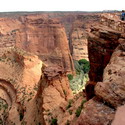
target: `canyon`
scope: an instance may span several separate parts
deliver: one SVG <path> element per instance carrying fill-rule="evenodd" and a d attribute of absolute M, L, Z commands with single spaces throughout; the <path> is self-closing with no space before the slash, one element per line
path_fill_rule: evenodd
<path fill-rule="evenodd" d="M 0 124 L 3 125 L 118 125 L 117 123 L 121 122 L 120 125 L 124 124 L 124 119 L 120 120 L 121 116 L 124 115 L 124 110 L 119 109 L 124 108 L 125 100 L 124 78 L 125 68 L 124 70 L 125 60 L 125 22 L 120 20 L 120 13 L 116 12 L 111 13 L 101 12 L 96 13 L 74 12 L 49 12 L 29 13 L 25 13 L 1 13 L 0 16 Z M 82 59 L 87 59 L 90 63 L 89 80 L 86 84 L 84 90 L 74 95 L 71 88 L 67 75 L 72 74 L 74 78 L 77 75 L 74 61 L 78 61 Z"/>

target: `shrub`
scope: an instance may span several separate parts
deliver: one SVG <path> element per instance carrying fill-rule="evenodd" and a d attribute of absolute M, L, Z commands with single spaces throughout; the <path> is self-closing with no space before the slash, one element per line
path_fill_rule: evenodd
<path fill-rule="evenodd" d="M 85 88 L 85 85 L 89 78 L 88 77 L 89 67 L 90 69 L 89 61 L 86 60 L 86 59 L 82 59 L 78 61 L 76 60 L 74 60 L 74 64 L 76 72 L 76 74 L 74 77 L 72 74 L 68 74 L 67 76 L 69 80 L 70 84 L 70 86 L 74 94 L 75 94 L 81 91 Z"/>
<path fill-rule="evenodd" d="M 81 67 L 81 69 L 85 72 L 83 73 L 88 73 L 90 69 L 90 65 L 89 61 L 86 60 L 86 59 L 82 59 L 78 61 L 78 62 Z"/>
<path fill-rule="evenodd" d="M 70 82 L 73 78 L 73 75 L 72 74 L 68 74 L 67 76 Z"/>
<path fill-rule="evenodd" d="M 81 113 L 82 108 L 80 107 L 82 106 L 79 106 L 76 111 L 75 113 L 77 118 L 78 117 L 79 117 Z"/>
<path fill-rule="evenodd" d="M 90 62 L 85 59 L 81 59 L 77 62 L 81 65 L 84 64 L 88 64 Z"/>
<path fill-rule="evenodd" d="M 69 110 L 69 114 L 72 115 L 72 110 Z"/>
<path fill-rule="evenodd" d="M 67 94 L 66 90 L 63 90 L 64 95 L 68 95 Z"/>
<path fill-rule="evenodd" d="M 56 118 L 52 118 L 51 123 L 51 125 L 57 125 L 57 119 Z"/>
<path fill-rule="evenodd" d="M 68 104 L 66 108 L 67 109 L 69 109 L 72 105 L 72 100 L 69 100 Z"/>
<path fill-rule="evenodd" d="M 83 106 L 86 101 L 87 100 L 83 100 L 81 103 L 81 107 L 83 108 Z"/>
<path fill-rule="evenodd" d="M 77 118 L 78 117 L 79 117 L 83 108 L 83 106 L 86 101 L 87 100 L 83 100 L 81 103 L 81 104 L 77 109 L 75 113 Z"/>

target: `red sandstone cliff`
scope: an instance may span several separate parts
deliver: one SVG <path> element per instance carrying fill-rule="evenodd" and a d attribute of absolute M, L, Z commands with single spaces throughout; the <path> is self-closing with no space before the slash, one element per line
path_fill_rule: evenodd
<path fill-rule="evenodd" d="M 123 111 L 119 110 L 119 108 L 117 107 L 124 105 L 124 83 L 124 77 L 123 79 L 124 73 L 124 53 L 125 49 L 124 45 L 125 41 L 123 29 L 122 30 L 116 29 L 118 28 L 117 24 L 117 20 L 108 18 L 108 15 L 107 18 L 105 17 L 108 22 L 105 22 L 105 26 L 101 21 L 101 25 L 92 27 L 89 36 L 88 41 L 88 45 L 89 57 L 91 66 L 90 75 L 90 83 L 91 81 L 95 82 L 96 85 L 94 90 L 95 94 L 93 98 L 91 99 L 86 103 L 85 104 L 81 114 L 77 121 L 72 123 L 74 125 L 99 125 L 118 124 L 116 123 L 124 124 L 124 120 L 118 121 L 119 116 L 123 114 Z M 111 19 L 112 21 L 115 26 L 113 27 L 109 26 Z M 125 25 L 125 23 L 124 22 L 119 20 L 119 25 Z M 102 81 L 103 82 L 98 82 L 98 81 Z"/>
<path fill-rule="evenodd" d="M 1 107 L 3 107 L 3 112 L 0 112 L 0 119 L 2 124 L 8 124 L 6 125 L 17 124 L 25 124 L 25 123 L 29 124 L 33 124 L 39 120 L 36 118 L 39 113 L 37 111 L 37 106 L 38 104 L 36 103 L 37 97 L 36 97 L 38 86 L 39 88 L 39 81 L 41 77 L 41 69 L 43 64 L 38 58 L 38 57 L 32 54 L 26 52 L 22 50 L 14 48 L 1 48 L 0 51 L 0 96 L 1 100 L 5 103 L 3 106 L 3 103 L 0 103 Z"/>
<path fill-rule="evenodd" d="M 98 22 L 98 27 L 97 25 L 93 25 L 91 28 L 91 30 L 88 36 L 88 48 L 90 64 L 90 70 L 89 75 L 90 81 L 97 82 L 102 80 L 103 71 L 107 64 L 108 64 L 112 54 L 115 49 L 119 44 L 119 39 L 123 37 L 125 23 L 118 18 L 117 16 L 110 14 L 102 14 L 100 20 L 100 22 Z"/>
<path fill-rule="evenodd" d="M 29 16 L 22 16 L 18 18 L 20 19 L 2 18 L 0 20 L 0 25 L 1 25 L 0 29 L 1 35 L 0 39 L 1 39 L 0 47 L 7 47 L 16 46 L 25 50 L 29 52 L 31 52 L 38 55 L 45 63 L 52 65 L 58 65 L 62 67 L 65 72 L 74 72 L 74 67 L 72 61 L 72 57 L 71 57 L 68 45 L 67 37 L 66 36 L 64 27 L 56 20 L 49 19 L 45 17 L 42 15 L 31 15 Z"/>
<path fill-rule="evenodd" d="M 66 36 L 64 27 L 56 20 L 49 19 L 43 16 L 39 15 L 34 16 L 33 14 L 29 16 L 22 16 L 18 19 L 4 18 L 0 20 L 1 27 L 0 28 L 0 49 L 1 47 L 0 53 L 1 69 L 0 67 L 1 81 L 0 96 L 2 99 L 1 103 L 9 106 L 6 111 L 7 111 L 4 115 L 9 114 L 6 116 L 1 115 L 0 119 L 2 122 L 6 122 L 6 124 L 11 125 L 11 123 L 20 124 L 49 124 L 49 121 L 45 121 L 48 117 L 47 113 L 51 112 L 57 108 L 59 108 L 60 104 L 67 103 L 67 100 L 71 98 L 72 94 L 67 76 L 67 72 L 74 72 L 74 68 L 68 45 L 67 37 Z M 44 71 L 42 69 L 42 63 L 37 56 L 32 56 L 32 54 L 27 54 L 27 52 L 31 52 L 38 55 L 40 59 L 42 59 L 45 65 Z M 21 49 L 9 48 L 14 46 L 19 47 Z M 0 114 L 4 113 L 2 111 Z M 21 50 L 24 49 L 25 51 Z"/>
<path fill-rule="evenodd" d="M 8 48 L 0 50 L 0 69 L 1 74 L 0 79 L 0 89 L 1 91 L 0 96 L 2 99 L 2 103 L 6 108 L 5 104 L 9 104 L 9 111 L 4 114 L 6 116 L 4 120 L 9 124 L 15 123 L 18 124 L 22 123 L 33 124 L 41 124 L 39 123 L 50 125 L 53 118 L 57 118 L 59 124 L 64 125 L 70 119 L 74 125 L 106 125 L 110 124 L 114 118 L 116 108 L 124 104 L 124 43 L 123 45 L 124 40 L 123 29 L 121 29 L 125 23 L 119 20 L 119 22 L 110 15 L 108 16 L 112 18 L 108 18 L 103 15 L 101 22 L 97 22 L 100 26 L 94 26 L 89 30 L 88 29 L 90 25 L 85 25 L 86 28 L 84 28 L 83 23 L 84 18 L 80 17 L 74 24 L 71 35 L 71 40 L 72 38 L 74 48 L 77 49 L 76 54 L 80 50 L 79 48 L 83 46 L 84 34 L 84 29 L 85 30 L 90 31 L 88 41 L 89 42 L 88 46 L 90 63 L 91 65 L 90 76 L 90 80 L 94 82 L 98 82 L 95 88 L 95 97 L 83 105 L 82 113 L 78 119 L 78 121 L 75 115 L 76 110 L 80 105 L 81 101 L 84 99 L 81 95 L 79 100 L 79 98 L 73 100 L 74 105 L 67 110 L 67 100 L 72 97 L 72 92 L 71 92 L 66 74 L 66 72 L 73 71 L 72 59 L 69 53 L 68 43 L 65 32 L 63 27 L 57 20 L 47 19 L 46 16 L 36 15 L 37 16 L 32 15 L 28 16 L 22 16 L 18 19 L 13 19 L 9 18 L 5 19 L 1 19 L 0 36 L 1 44 L 0 42 L 0 47 L 6 47 L 17 46 L 26 50 L 27 51 L 33 52 L 38 55 L 41 60 L 46 63 L 42 69 L 42 62 L 38 58 L 38 57 L 27 53 L 19 49 Z M 115 49 L 119 43 L 122 44 L 115 50 Z M 103 71 L 106 66 L 105 72 L 103 77 Z M 80 41 L 80 45 L 76 43 Z M 111 54 L 113 58 L 110 60 Z M 3 109 L 0 113 L 4 113 Z M 3 115 L 0 119 L 4 119 Z M 73 114 L 70 114 L 72 110 Z M 114 50 L 114 54 L 112 55 Z M 78 55 L 82 53 L 78 53 Z M 86 33 L 85 38 L 86 40 Z"/>
<path fill-rule="evenodd" d="M 101 21 L 99 20 L 100 18 L 99 14 L 87 14 L 85 15 L 78 15 L 75 21 L 73 22 L 72 27 L 70 32 L 69 43 L 72 56 L 74 60 L 87 59 L 88 61 L 88 44 L 87 33 L 89 32 L 91 25 L 95 23 Z"/>
<path fill-rule="evenodd" d="M 2 124 L 8 124 L 6 125 L 17 124 L 43 124 L 47 125 L 50 124 L 49 120 L 47 121 L 45 120 L 49 117 L 48 113 L 53 113 L 53 110 L 59 108 L 61 104 L 66 103 L 68 99 L 72 98 L 72 93 L 70 88 L 68 79 L 62 67 L 56 66 L 44 66 L 43 62 L 36 56 L 21 49 L 15 48 L 10 48 L 5 47 L 7 48 L 1 48 L 0 51 L 0 105 L 2 109 L 1 111 L 0 109 L 0 120 Z"/>

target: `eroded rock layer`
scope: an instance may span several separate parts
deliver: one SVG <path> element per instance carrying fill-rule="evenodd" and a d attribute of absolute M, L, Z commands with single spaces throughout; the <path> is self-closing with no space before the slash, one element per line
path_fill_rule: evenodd
<path fill-rule="evenodd" d="M 90 83 L 93 82 L 93 91 L 94 97 L 86 103 L 84 96 L 80 94 L 72 99 L 72 94 L 66 73 L 75 71 L 74 70 L 72 61 L 64 28 L 57 20 L 46 18 L 46 15 L 39 15 L 21 16 L 18 18 L 13 19 L 9 18 L 0 18 L 0 48 L 0 106 L 2 109 L 0 112 L 0 123 L 9 125 L 18 124 L 16 125 L 26 124 L 31 125 L 38 124 L 49 125 L 54 123 L 61 125 L 69 124 L 78 125 L 107 125 L 111 124 L 114 118 L 114 125 L 118 122 L 117 110 L 118 106 L 121 106 L 125 104 L 124 79 L 124 60 L 125 42 L 124 28 L 124 22 L 119 20 L 115 15 L 106 14 L 107 16 L 103 15 L 95 17 L 96 16 L 90 16 L 86 17 L 79 15 L 73 25 L 72 30 L 69 37 L 72 44 L 72 51 L 73 59 L 78 60 L 82 58 L 88 58 L 87 53 L 87 45 L 88 43 L 89 57 L 91 67 L 90 74 Z M 14 48 L 11 46 L 16 46 L 30 52 L 36 53 L 39 57 L 26 52 L 21 49 Z M 90 19 L 90 23 L 94 22 L 95 26 L 91 26 L 90 24 L 84 24 Z M 86 36 L 89 31 L 89 37 Z M 95 91 L 94 90 L 94 85 L 96 84 Z M 67 32 L 69 33 L 69 25 Z M 45 64 L 42 63 L 41 58 Z"/>
<path fill-rule="evenodd" d="M 16 46 L 25 50 L 29 52 L 31 52 L 37 55 L 46 63 L 52 65 L 57 65 L 62 67 L 64 71 L 69 72 L 75 71 L 74 70 L 72 60 L 72 58 L 70 54 L 68 43 L 64 27 L 56 20 L 52 19 L 47 19 L 49 18 L 44 17 L 44 15 L 32 15 L 28 16 L 22 16 L 17 19 L 5 18 L 0 18 L 0 26 L 1 24 L 0 31 L 0 47 L 9 47 Z"/>
<path fill-rule="evenodd" d="M 124 68 L 125 60 L 124 62 L 125 42 L 124 31 L 109 27 L 108 26 L 106 22 L 106 25 L 103 25 L 95 26 L 91 28 L 91 32 L 89 35 L 89 55 L 91 67 L 90 74 L 90 82 L 88 83 L 95 83 L 95 88 L 94 90 L 95 94 L 93 98 L 91 99 L 85 104 L 81 114 L 79 118 L 73 123 L 71 124 L 80 125 L 106 125 L 110 124 L 114 125 L 118 123 L 123 124 L 124 124 L 124 120 L 121 116 L 121 121 L 119 120 L 119 116 L 125 113 L 119 109 L 124 109 L 124 106 L 121 105 L 125 104 L 124 98 L 125 94 L 124 89 L 124 77 L 123 79 L 125 69 Z M 124 22 L 123 22 L 119 20 L 120 23 L 124 25 Z M 117 108 L 120 106 L 122 106 L 123 107 Z M 98 81 L 102 81 L 103 82 L 98 82 Z"/>
<path fill-rule="evenodd" d="M 6 102 L 8 106 L 6 110 L 6 115 L 4 111 L 4 113 L 0 114 L 0 119 L 2 122 L 2 124 L 7 124 L 9 125 L 14 124 L 18 124 L 20 125 L 21 123 L 34 124 L 38 122 L 36 118 L 38 114 L 37 109 L 37 105 L 36 98 L 37 90 L 39 85 L 39 81 L 41 77 L 41 73 L 42 63 L 38 58 L 38 57 L 25 52 L 25 51 L 19 49 L 13 48 L 3 48 L 1 49 L 0 50 L 0 98 Z M 30 121 L 28 120 L 31 119 Z"/>
<path fill-rule="evenodd" d="M 109 61 L 113 52 L 115 49 L 119 44 L 120 39 L 123 38 L 124 40 L 124 38 L 122 34 L 123 32 L 124 34 L 124 30 L 125 22 L 121 21 L 117 15 L 113 14 L 102 14 L 100 17 L 100 22 L 98 22 L 98 27 L 97 24 L 92 26 L 88 38 L 88 49 L 89 53 L 90 67 L 91 67 L 89 75 L 91 81 L 97 82 L 98 81 L 102 81 L 102 77 L 104 68 L 105 68 Z"/>
<path fill-rule="evenodd" d="M 78 125 L 106 125 L 111 124 L 114 118 L 115 118 L 114 122 L 112 123 L 114 124 L 118 123 L 118 117 L 119 119 L 118 113 L 121 114 L 123 114 L 121 110 L 119 113 L 119 108 L 117 112 L 117 109 L 118 107 L 124 105 L 125 103 L 125 99 L 124 101 L 125 96 L 125 92 L 124 87 L 125 82 L 123 76 L 124 78 L 124 74 L 125 70 L 124 67 L 125 63 L 124 59 L 125 47 L 125 41 L 121 43 L 120 44 L 115 50 L 112 56 L 110 61 L 106 67 L 104 71 L 103 77 L 103 81 L 101 82 L 97 82 L 96 86 L 95 87 L 95 97 L 91 99 L 86 103 L 84 108 L 80 116 L 75 124 Z M 123 121 L 121 121 L 121 124 L 123 124 Z M 116 112 L 116 117 L 115 115 Z"/>
<path fill-rule="evenodd" d="M 49 66 L 43 65 L 42 61 L 38 59 L 38 57 L 30 53 L 25 52 L 21 49 L 15 48 L 3 48 L 1 49 L 0 50 L 0 103 L 0 107 L 1 105 L 0 114 L 0 122 L 3 124 L 11 125 L 12 124 L 20 124 L 18 125 L 25 124 L 29 125 L 34 124 L 43 124 L 47 125 L 51 124 L 51 121 L 52 117 L 48 118 L 49 117 L 48 113 L 50 113 L 54 114 L 53 110 L 58 109 L 62 103 L 66 104 L 68 100 L 72 98 L 72 92 L 69 86 L 69 82 L 67 76 L 62 67 L 55 66 Z"/>
<path fill-rule="evenodd" d="M 99 18 L 100 18 L 98 14 L 92 14 L 94 15 L 89 14 L 87 15 L 78 15 L 75 21 L 73 22 L 71 31 L 70 32 L 70 36 L 69 43 L 72 56 L 74 60 L 77 60 L 84 59 L 88 60 L 88 44 L 87 33 L 89 32 L 91 25 L 97 22 L 99 22 Z"/>

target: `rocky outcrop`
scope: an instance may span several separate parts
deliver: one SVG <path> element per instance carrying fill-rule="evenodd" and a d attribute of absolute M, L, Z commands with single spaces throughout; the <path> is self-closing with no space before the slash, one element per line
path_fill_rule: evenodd
<path fill-rule="evenodd" d="M 125 123 L 124 115 L 125 111 L 125 105 L 118 107 L 117 111 L 116 112 L 115 117 L 112 123 L 112 125 L 119 125 L 117 124 L 124 125 Z"/>
<path fill-rule="evenodd" d="M 0 122 L 3 124 L 11 125 L 12 124 L 43 124 L 47 125 L 51 124 L 52 117 L 51 116 L 47 114 L 51 112 L 52 116 L 55 116 L 53 111 L 56 109 L 60 109 L 60 105 L 63 104 L 67 104 L 67 101 L 72 98 L 72 92 L 69 86 L 69 82 L 66 73 L 62 67 L 55 66 L 48 66 L 42 63 L 38 57 L 21 49 L 15 48 L 4 48 L 0 49 L 0 101 L 0 105 L 2 110 L 0 110 Z"/>
<path fill-rule="evenodd" d="M 5 108 L 5 112 L 0 112 L 0 120 L 2 124 L 9 124 L 7 125 L 15 124 L 19 124 L 17 125 L 24 124 L 36 124 L 39 120 L 36 118 L 38 114 L 37 108 L 37 104 L 36 100 L 37 90 L 39 85 L 39 81 L 41 77 L 41 73 L 42 63 L 38 58 L 38 57 L 28 53 L 22 50 L 14 48 L 4 48 L 0 49 L 0 101 L 1 99 L 4 101 L 1 101 L 1 106 Z"/>
<path fill-rule="evenodd" d="M 95 22 L 99 22 L 99 15 L 97 14 L 92 14 L 94 15 L 89 14 L 87 15 L 78 15 L 76 19 L 73 23 L 72 28 L 70 32 L 70 37 L 69 41 L 70 49 L 73 59 L 76 60 L 84 59 L 88 60 L 88 43 L 87 34 L 92 24 L 97 23 Z"/>
<path fill-rule="evenodd" d="M 119 43 L 123 41 L 124 37 L 124 33 L 123 31 L 124 27 L 121 26 L 122 29 L 120 31 L 118 27 L 117 21 L 119 21 L 120 25 L 124 25 L 125 23 L 123 21 L 119 20 L 118 16 L 111 14 L 102 14 L 100 17 L 100 22 L 99 22 L 95 25 L 92 26 L 90 32 L 88 34 L 88 47 L 90 66 L 90 70 L 89 74 L 90 82 L 85 86 L 88 88 L 86 92 L 86 94 L 87 94 L 91 97 L 94 97 L 90 93 L 88 94 L 89 90 L 89 87 L 87 86 L 91 86 L 91 84 L 95 83 L 95 86 L 97 82 L 102 81 L 103 77 L 103 73 L 104 69 L 109 62 L 110 59 L 112 54 L 115 49 L 119 44 Z M 111 25 L 113 24 L 109 22 L 114 22 L 114 27 Z M 106 22 L 104 24 L 104 21 L 108 21 Z M 97 25 L 98 23 L 98 27 Z M 92 93 L 94 93 L 93 91 Z"/>
<path fill-rule="evenodd" d="M 113 124 L 116 124 L 118 121 L 118 114 L 121 113 L 121 114 L 123 113 L 116 110 L 119 106 L 121 106 L 125 104 L 124 98 L 125 94 L 124 85 L 125 82 L 123 76 L 124 78 L 124 72 L 125 69 L 123 68 L 125 64 L 124 58 L 125 48 L 125 42 L 121 43 L 120 44 L 115 50 L 112 56 L 110 61 L 106 67 L 104 71 L 103 77 L 103 81 L 101 82 L 97 82 L 96 86 L 95 87 L 95 97 L 90 100 L 86 103 L 84 108 L 80 116 L 75 124 L 78 125 L 106 125 L 111 124 L 114 118 L 115 118 Z M 115 115 L 116 112 L 116 117 Z M 122 125 L 122 120 L 121 123 Z M 89 111 L 90 109 L 90 113 Z"/>
<path fill-rule="evenodd" d="M 89 56 L 91 67 L 90 74 L 90 79 L 89 86 L 85 86 L 89 87 L 91 83 L 95 83 L 94 97 L 87 102 L 84 106 L 84 108 L 80 116 L 74 124 L 77 125 L 100 125 L 117 124 L 118 122 L 119 114 L 123 114 L 123 112 L 116 108 L 125 104 L 124 98 L 125 94 L 124 89 L 124 77 L 123 79 L 124 73 L 124 60 L 125 42 L 124 33 L 118 30 L 114 30 L 112 27 L 112 29 L 105 25 L 105 26 L 101 24 L 102 25 L 92 27 L 89 36 L 88 40 L 89 44 Z M 121 125 L 123 123 L 122 119 L 121 121 Z M 101 81 L 103 82 L 98 82 Z"/>
<path fill-rule="evenodd" d="M 1 33 L 0 40 L 1 40 L 0 47 L 9 47 L 16 46 L 25 50 L 29 52 L 31 52 L 37 55 L 46 63 L 50 65 L 57 65 L 62 67 L 64 71 L 68 72 L 72 72 L 74 71 L 74 67 L 72 61 L 72 57 L 71 57 L 68 45 L 67 37 L 66 36 L 64 27 L 56 20 L 49 19 L 42 15 L 30 15 L 28 16 L 22 16 L 17 19 L 5 18 L 6 19 L 2 18 L 0 20 L 0 25 L 1 23 L 0 32 Z"/>
<path fill-rule="evenodd" d="M 60 115 L 63 113 L 63 109 L 60 108 L 67 103 L 67 101 L 73 97 L 72 92 L 70 88 L 68 78 L 66 74 L 67 73 L 63 71 L 62 67 L 59 67 L 49 66 L 43 69 L 44 76 L 44 78 L 41 82 L 42 98 L 41 96 L 42 102 L 43 114 L 45 125 L 50 125 L 53 119 L 57 119 L 58 123 L 59 121 L 58 114 L 59 110 L 61 114 Z M 56 109 L 56 112 L 55 111 Z"/>
<path fill-rule="evenodd" d="M 124 61 L 124 57 L 125 49 L 123 45 L 123 44 L 121 45 L 117 48 L 113 54 L 111 59 L 109 63 L 106 67 L 104 71 L 103 80 L 103 82 L 101 82 L 97 83 L 95 90 L 96 91 L 96 95 L 100 97 L 101 99 L 103 96 L 103 100 L 104 100 L 109 103 L 112 107 L 117 108 L 119 106 L 124 104 L 125 103 L 124 98 L 125 94 L 124 89 L 124 82 L 125 84 L 124 77 L 124 72 L 125 74 L 124 68 L 123 68 L 125 64 Z"/>
<path fill-rule="evenodd" d="M 109 27 L 112 29 L 122 32 L 125 32 L 125 22 L 120 20 L 120 14 L 118 13 L 110 14 L 112 13 L 108 13 L 106 14 L 101 14 L 101 21 L 100 19 L 101 24 Z"/>
<path fill-rule="evenodd" d="M 100 17 L 100 21 L 98 23 L 98 27 L 97 25 L 93 25 L 88 36 L 88 47 L 89 55 L 90 65 L 91 69 L 89 74 L 90 80 L 95 82 L 100 81 L 102 81 L 102 78 L 103 70 L 108 63 L 112 54 L 115 49 L 119 44 L 119 40 L 121 36 L 122 38 L 122 33 L 124 33 L 124 29 L 125 23 L 119 19 L 119 17 L 115 14 L 101 14 Z M 96 56 L 97 55 L 99 56 Z"/>
<path fill-rule="evenodd" d="M 81 114 L 79 118 L 78 118 L 76 122 L 72 123 L 72 125 L 107 125 L 111 124 L 112 120 L 114 117 L 115 112 L 114 109 L 111 108 L 106 105 L 97 98 L 96 97 L 94 98 L 89 101 L 84 105 L 84 109 L 83 109 Z"/>
<path fill-rule="evenodd" d="M 119 43 L 119 41 L 118 41 L 121 36 L 121 32 L 116 31 L 102 25 L 97 27 L 97 26 L 92 28 L 88 38 L 88 49 L 89 53 L 90 67 L 91 67 L 90 70 L 89 75 L 90 81 L 99 82 L 97 81 L 102 81 L 102 77 L 104 68 L 105 68 L 108 63 L 113 52 L 118 45 Z"/>

